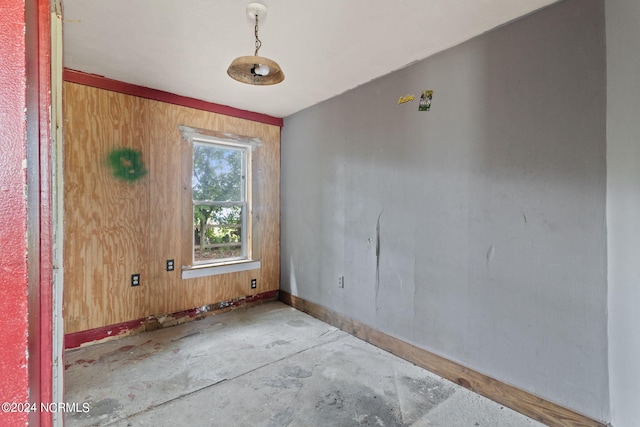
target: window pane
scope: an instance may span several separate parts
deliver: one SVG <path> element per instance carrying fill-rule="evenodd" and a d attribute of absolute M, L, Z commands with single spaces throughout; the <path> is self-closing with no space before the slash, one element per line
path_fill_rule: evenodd
<path fill-rule="evenodd" d="M 243 205 L 223 206 L 200 205 L 194 204 L 194 263 L 199 263 L 231 258 L 240 258 L 246 256 L 243 252 L 243 238 L 242 233 Z"/>
<path fill-rule="evenodd" d="M 221 202 L 244 201 L 243 180 L 243 149 L 229 148 L 208 144 L 194 143 L 192 188 L 194 201 L 217 201 Z"/>

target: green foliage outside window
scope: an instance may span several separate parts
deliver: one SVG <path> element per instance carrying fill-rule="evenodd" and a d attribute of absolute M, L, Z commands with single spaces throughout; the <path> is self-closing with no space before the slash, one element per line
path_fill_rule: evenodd
<path fill-rule="evenodd" d="M 197 247 L 193 257 L 200 261 L 205 260 L 237 257 L 242 255 L 242 236 L 243 208 L 245 204 L 243 165 L 244 150 L 224 147 L 208 144 L 194 144 L 192 188 L 194 204 L 194 241 Z"/>

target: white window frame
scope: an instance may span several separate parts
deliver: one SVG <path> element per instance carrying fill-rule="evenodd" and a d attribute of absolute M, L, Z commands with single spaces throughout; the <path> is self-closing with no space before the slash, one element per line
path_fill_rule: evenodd
<path fill-rule="evenodd" d="M 195 249 L 191 250 L 192 254 L 192 266 L 207 265 L 226 264 L 230 262 L 241 261 L 251 259 L 251 249 L 248 244 L 250 231 L 249 211 L 251 210 L 251 201 L 248 192 L 248 183 L 251 180 L 250 171 L 246 164 L 251 164 L 251 152 L 248 147 L 237 144 L 224 143 L 219 141 L 206 141 L 201 138 L 194 138 L 193 143 L 194 148 L 197 146 L 212 147 L 227 150 L 233 150 L 242 153 L 241 175 L 242 183 L 240 200 L 236 201 L 223 202 L 219 201 L 196 201 L 192 196 L 192 217 L 195 213 L 195 209 L 196 205 L 205 206 L 241 206 L 242 210 L 241 223 L 241 238 L 240 240 L 241 252 L 240 256 L 236 257 L 223 258 L 218 260 L 213 259 L 200 261 L 195 261 Z M 193 244 L 193 248 L 195 248 L 195 233 L 192 233 Z M 225 245 L 233 246 L 230 244 L 215 244 L 215 246 L 221 247 Z M 192 157 L 192 166 L 195 161 L 195 153 Z"/>
<path fill-rule="evenodd" d="M 243 195 L 242 226 L 243 230 L 241 236 L 242 253 L 240 257 L 228 258 L 217 260 L 208 260 L 196 262 L 194 258 L 195 236 L 193 224 L 191 226 L 191 265 L 182 266 L 182 278 L 185 279 L 257 269 L 261 267 L 260 259 L 253 259 L 253 252 L 252 243 L 253 239 L 252 220 L 253 205 L 252 188 L 252 161 L 253 151 L 262 144 L 258 138 L 250 138 L 210 131 L 206 131 L 184 126 L 179 126 L 183 138 L 191 144 L 191 165 L 193 169 L 194 155 L 193 147 L 197 144 L 209 145 L 224 148 L 241 150 L 243 153 L 242 172 L 244 179 L 242 191 Z M 193 222 L 194 208 L 197 202 L 191 196 L 191 222 Z M 226 202 L 211 202 L 216 206 Z M 191 168 L 190 181 L 192 185 L 193 173 Z M 235 206 L 239 203 L 229 202 Z"/>

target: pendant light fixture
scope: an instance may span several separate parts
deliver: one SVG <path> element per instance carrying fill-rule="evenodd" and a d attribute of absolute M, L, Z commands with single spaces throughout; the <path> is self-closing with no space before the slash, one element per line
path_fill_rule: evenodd
<path fill-rule="evenodd" d="M 235 59 L 228 68 L 227 73 L 231 78 L 243 83 L 255 85 L 271 85 L 279 83 L 284 80 L 284 74 L 278 64 L 273 60 L 263 57 L 258 56 L 258 52 L 262 44 L 258 36 L 259 22 L 267 13 L 267 9 L 265 5 L 258 3 L 249 3 L 247 6 L 247 13 L 251 19 L 255 18 L 255 52 L 253 56 L 242 56 Z"/>

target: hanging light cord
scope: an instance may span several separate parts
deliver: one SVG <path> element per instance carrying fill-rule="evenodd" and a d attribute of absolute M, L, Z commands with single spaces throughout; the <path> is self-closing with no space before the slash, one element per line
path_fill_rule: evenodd
<path fill-rule="evenodd" d="M 258 23 L 258 15 L 255 15 L 255 51 L 254 56 L 258 56 L 258 52 L 262 44 L 258 36 L 258 28 L 259 30 Z"/>

